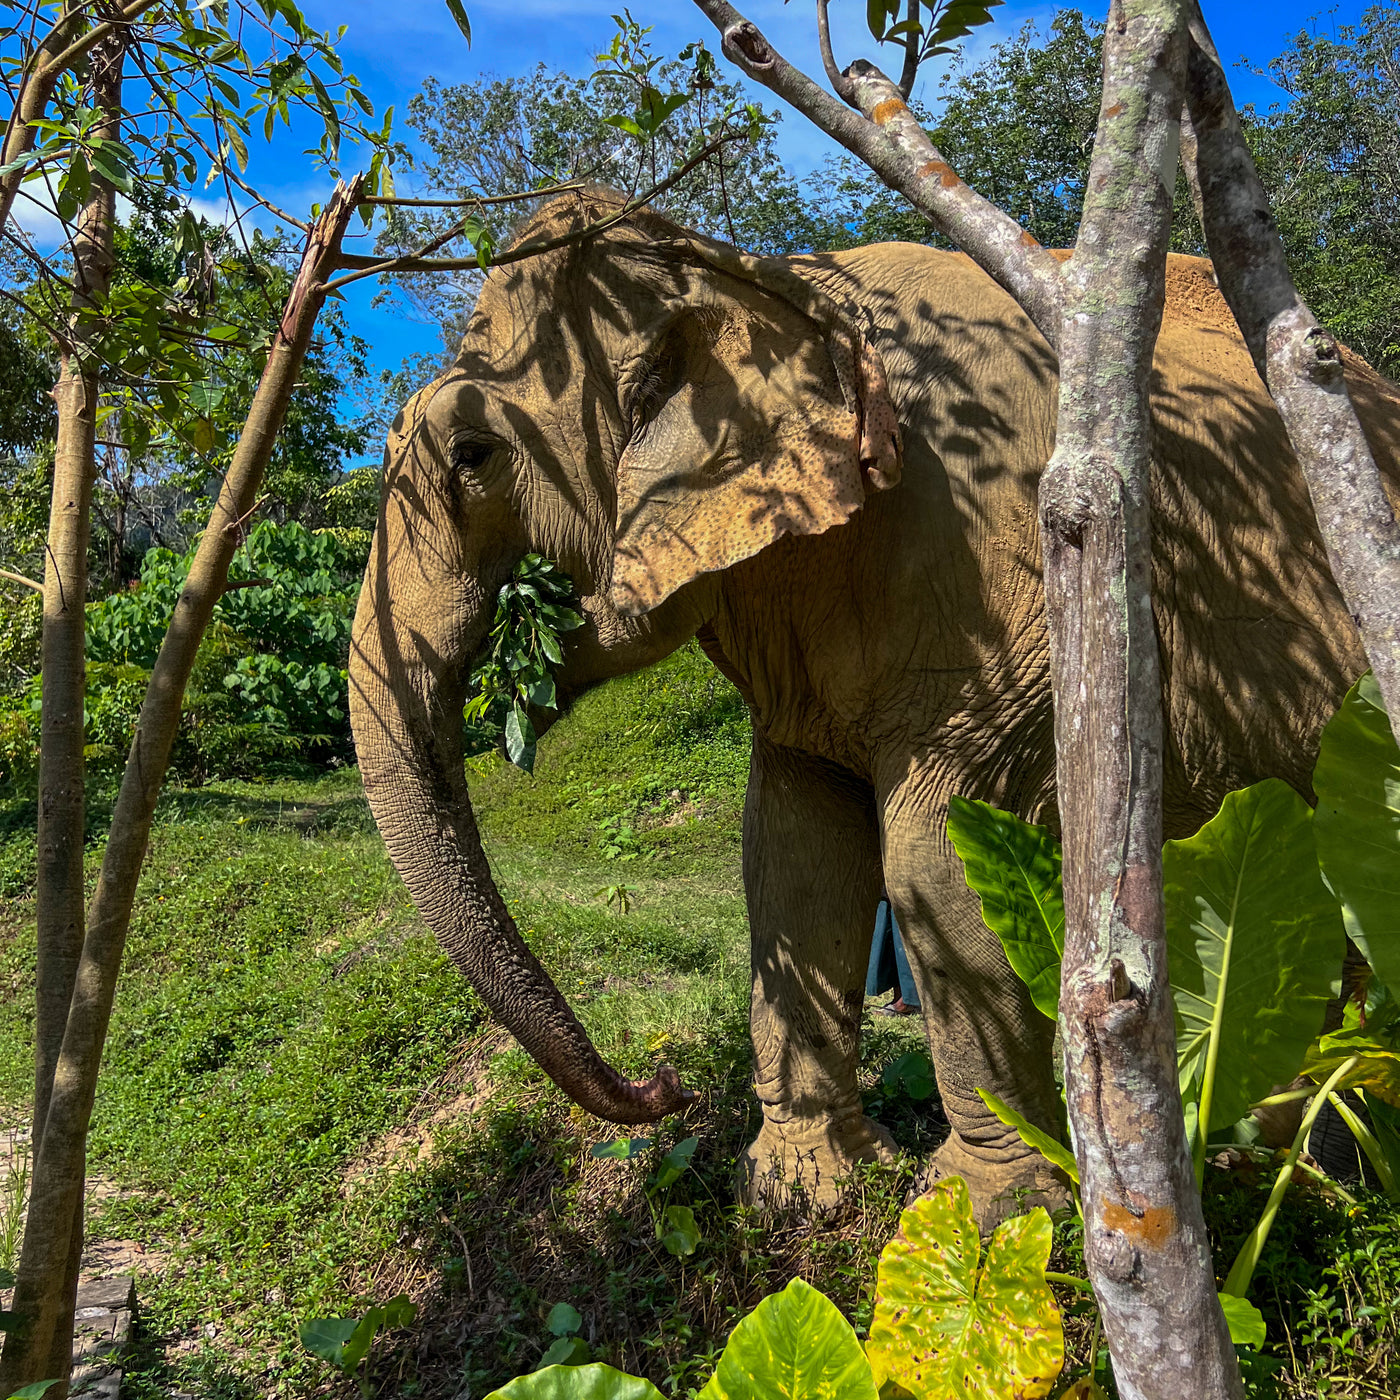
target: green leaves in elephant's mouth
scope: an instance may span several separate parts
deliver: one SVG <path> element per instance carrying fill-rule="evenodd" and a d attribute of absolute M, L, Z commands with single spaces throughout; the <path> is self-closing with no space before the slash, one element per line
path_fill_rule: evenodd
<path fill-rule="evenodd" d="M 472 664 L 469 697 L 464 708 L 465 752 L 470 756 L 494 749 L 503 739 L 509 760 L 527 772 L 532 771 L 537 739 L 526 706 L 551 710 L 558 708 L 553 669 L 563 662 L 562 635 L 581 627 L 584 619 L 570 604 L 576 600 L 572 580 L 552 562 L 534 553 L 524 556 L 498 594 L 496 614 L 486 643 Z"/>

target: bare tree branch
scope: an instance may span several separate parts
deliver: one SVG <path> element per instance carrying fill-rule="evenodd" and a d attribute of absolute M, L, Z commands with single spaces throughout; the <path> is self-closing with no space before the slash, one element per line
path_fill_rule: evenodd
<path fill-rule="evenodd" d="M 835 60 L 832 48 L 829 29 L 828 0 L 817 0 L 817 17 L 819 45 L 824 68 L 833 89 L 840 98 L 853 108 L 857 107 L 851 86 Z"/>
<path fill-rule="evenodd" d="M 1220 287 L 1278 409 L 1308 485 L 1331 570 L 1357 626 L 1396 734 L 1400 736 L 1400 527 L 1347 390 L 1340 347 L 1297 294 L 1262 184 L 1244 139 L 1225 75 L 1196 0 L 1188 0 L 1190 15 L 1187 104 L 1189 120 L 1183 146 L 1186 167 Z"/>
<path fill-rule="evenodd" d="M 906 106 L 897 86 L 876 67 L 859 59 L 844 72 L 859 111 L 851 111 L 777 53 L 760 31 L 726 0 L 694 0 L 721 33 L 723 52 L 749 77 L 765 85 L 870 166 L 889 187 L 901 193 L 944 234 L 953 239 L 1017 300 L 1053 348 L 1060 331 L 1060 264 L 1022 226 L 959 179 Z"/>
<path fill-rule="evenodd" d="M 550 238 L 529 240 L 492 259 L 490 265 L 498 267 L 518 262 L 597 235 L 627 218 L 631 213 L 666 192 L 729 142 L 747 137 L 745 133 L 731 131 L 710 142 L 669 176 L 642 193 L 624 202 L 614 213 L 583 228 Z M 339 254 L 337 266 L 356 270 L 330 281 L 327 289 L 335 290 L 366 277 L 388 272 L 437 271 L 476 269 L 482 266 L 477 258 L 433 259 L 422 255 L 442 245 L 461 233 L 463 225 L 459 224 L 415 254 L 387 260 L 378 260 L 363 255 Z"/>

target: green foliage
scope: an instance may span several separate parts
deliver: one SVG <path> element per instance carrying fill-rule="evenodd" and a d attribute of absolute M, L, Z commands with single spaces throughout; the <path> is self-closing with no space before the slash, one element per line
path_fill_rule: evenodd
<path fill-rule="evenodd" d="M 968 886 L 980 897 L 984 922 L 999 936 L 1011 967 L 1027 985 L 1037 1009 L 1052 1020 L 1057 1018 L 1065 921 L 1061 876 L 1061 854 L 1059 845 L 1046 829 L 1023 822 L 984 803 L 954 795 L 950 800 L 947 826 L 948 836 L 963 863 Z"/>
<path fill-rule="evenodd" d="M 794 1279 L 781 1292 L 768 1296 L 733 1329 L 714 1375 L 700 1393 L 699 1400 L 876 1400 L 877 1388 L 870 1364 L 850 1324 L 823 1294 L 800 1279 Z"/>
<path fill-rule="evenodd" d="M 998 1225 L 983 1256 L 965 1182 L 955 1177 L 940 1181 L 903 1213 L 899 1233 L 883 1252 L 868 1350 L 877 1380 L 892 1379 L 919 1400 L 938 1400 L 949 1394 L 995 1400 L 1009 1393 L 1030 1397 L 1047 1394 L 1063 1366 L 1063 1336 L 1059 1312 L 1044 1276 L 1053 1238 L 1049 1217 L 1041 1207 Z"/>
<path fill-rule="evenodd" d="M 558 707 L 551 667 L 563 663 L 562 635 L 583 626 L 583 617 L 565 604 L 573 598 L 572 583 L 554 564 L 537 554 L 526 554 L 515 567 L 511 578 L 501 588 L 484 659 L 473 668 L 470 683 L 473 694 L 463 710 L 468 732 L 467 753 L 479 753 L 494 747 L 503 734 L 508 760 L 528 772 L 533 770 L 537 738 L 527 710 L 552 711 Z"/>
<path fill-rule="evenodd" d="M 1315 823 L 1318 856 L 1324 876 L 1340 902 L 1346 929 L 1385 985 L 1400 988 L 1400 757 L 1377 684 L 1368 671 L 1349 692 L 1323 733 L 1314 780 L 1318 801 Z"/>
<path fill-rule="evenodd" d="M 400 1295 L 381 1305 L 374 1305 L 358 1318 L 327 1318 L 309 1319 L 300 1325 L 298 1332 L 302 1345 L 314 1355 L 339 1369 L 345 1377 L 358 1380 L 362 1394 L 367 1397 L 373 1392 L 360 1370 L 380 1332 L 404 1328 L 413 1322 L 418 1309 L 406 1295 Z"/>
<path fill-rule="evenodd" d="M 692 1255 L 703 1240 L 703 1234 L 696 1222 L 693 1210 L 686 1206 L 667 1204 L 671 1190 L 687 1171 L 700 1140 L 693 1136 L 681 1141 L 662 1157 L 654 1173 L 645 1182 L 645 1195 L 652 1218 L 655 1237 L 672 1256 L 680 1258 Z M 646 1153 L 654 1145 L 651 1137 L 618 1140 L 593 1146 L 589 1155 L 601 1159 L 630 1160 Z"/>
<path fill-rule="evenodd" d="M 489 1394 L 485 1400 L 664 1400 L 660 1392 L 648 1381 L 625 1374 L 601 1363 L 578 1366 L 554 1366 L 514 1380 Z"/>
<path fill-rule="evenodd" d="M 1218 814 L 1190 839 L 1166 843 L 1163 854 L 1164 900 L 1168 958 L 1177 1017 L 1177 1053 L 1185 1092 L 1192 1092 L 1200 1110 L 1195 1149 L 1199 1175 L 1209 1134 L 1237 1121 L 1275 1085 L 1293 1079 L 1321 1025 L 1331 984 L 1341 965 L 1345 948 L 1337 906 L 1319 874 L 1311 811 L 1301 797 L 1280 780 L 1270 779 L 1226 796 Z"/>
<path fill-rule="evenodd" d="M 992 22 L 991 10 L 1003 4 L 1005 0 L 918 0 L 913 17 L 900 19 L 904 8 L 903 0 L 867 0 L 867 21 L 871 36 L 881 43 L 897 40 L 910 51 L 919 65 L 929 58 L 954 52 L 957 41 L 971 34 L 973 29 Z M 922 16 L 927 10 L 927 22 Z"/>

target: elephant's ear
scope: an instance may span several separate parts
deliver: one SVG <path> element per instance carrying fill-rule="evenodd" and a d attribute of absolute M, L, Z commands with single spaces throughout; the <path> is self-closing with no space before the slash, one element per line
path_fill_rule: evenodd
<path fill-rule="evenodd" d="M 756 311 L 731 303 L 721 309 L 693 310 L 676 317 L 653 352 L 620 388 L 631 435 L 620 461 L 611 599 L 621 613 L 641 615 L 702 574 L 728 568 L 785 535 L 816 534 L 849 520 L 871 490 L 885 489 L 899 480 L 899 437 L 880 357 L 862 336 L 853 347 L 825 341 L 807 317 L 775 302 Z M 841 355 L 857 402 L 848 404 L 832 361 Z"/>

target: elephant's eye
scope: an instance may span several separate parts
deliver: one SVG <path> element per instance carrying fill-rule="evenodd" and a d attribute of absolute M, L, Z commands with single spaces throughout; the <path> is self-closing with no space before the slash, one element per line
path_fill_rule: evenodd
<path fill-rule="evenodd" d="M 668 336 L 657 349 L 637 367 L 624 391 L 622 407 L 629 431 L 634 432 L 647 421 L 666 397 L 675 390 L 681 377 L 684 363 L 679 347 L 672 343 L 672 337 Z"/>
<path fill-rule="evenodd" d="M 450 461 L 453 468 L 459 475 L 480 475 L 490 462 L 499 445 L 493 440 L 472 435 L 461 435 L 453 439 L 450 448 Z"/>

